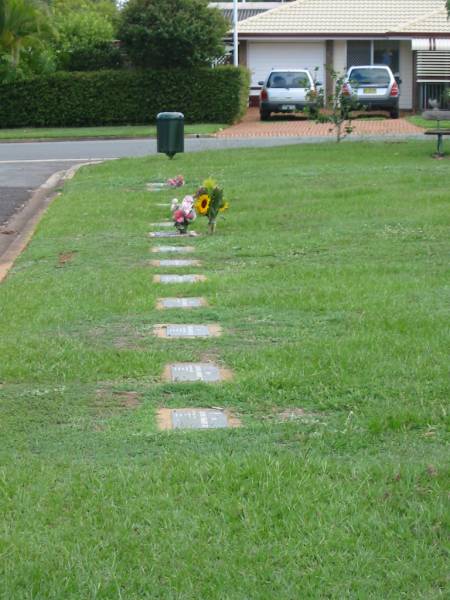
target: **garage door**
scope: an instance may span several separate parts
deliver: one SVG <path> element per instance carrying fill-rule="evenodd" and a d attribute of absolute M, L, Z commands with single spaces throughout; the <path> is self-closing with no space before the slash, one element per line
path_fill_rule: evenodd
<path fill-rule="evenodd" d="M 247 53 L 247 65 L 252 74 L 252 88 L 259 87 L 257 82 L 266 78 L 271 69 L 276 68 L 296 68 L 298 69 L 307 68 L 313 73 L 315 67 L 319 68 L 317 77 L 320 82 L 325 83 L 325 75 L 324 71 L 325 57 L 325 42 L 297 43 L 284 43 L 280 42 L 264 43 L 249 42 Z"/>

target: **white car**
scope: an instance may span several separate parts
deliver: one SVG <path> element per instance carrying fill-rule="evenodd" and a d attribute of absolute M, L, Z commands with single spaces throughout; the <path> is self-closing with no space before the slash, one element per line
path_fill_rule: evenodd
<path fill-rule="evenodd" d="M 272 112 L 290 113 L 315 105 L 314 99 L 311 96 L 311 92 L 316 90 L 320 83 L 314 81 L 310 72 L 306 69 L 273 69 L 269 74 L 265 81 L 258 82 L 262 87 L 260 94 L 260 116 L 261 120 L 265 120 L 269 119 Z"/>

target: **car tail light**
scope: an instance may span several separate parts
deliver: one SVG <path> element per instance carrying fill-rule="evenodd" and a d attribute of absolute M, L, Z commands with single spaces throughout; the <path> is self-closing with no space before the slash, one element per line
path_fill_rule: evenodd
<path fill-rule="evenodd" d="M 390 95 L 391 97 L 395 97 L 399 96 L 399 87 L 397 83 L 395 82 L 394 82 L 391 89 Z"/>
<path fill-rule="evenodd" d="M 342 95 L 347 96 L 351 96 L 351 92 L 350 87 L 348 83 L 344 83 L 342 87 Z"/>
<path fill-rule="evenodd" d="M 267 90 L 263 88 L 260 95 L 261 100 L 265 100 L 264 101 L 268 99 L 268 95 Z"/>

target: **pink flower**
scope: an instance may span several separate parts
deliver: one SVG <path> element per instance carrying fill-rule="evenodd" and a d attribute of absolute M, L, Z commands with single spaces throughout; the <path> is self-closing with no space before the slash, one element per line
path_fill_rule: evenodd
<path fill-rule="evenodd" d="M 173 212 L 173 220 L 177 222 L 183 222 L 185 218 L 185 216 L 184 212 L 180 209 L 177 210 Z"/>
<path fill-rule="evenodd" d="M 184 177 L 181 175 L 179 175 L 173 178 L 169 178 L 166 182 L 169 187 L 173 187 L 175 188 L 180 187 L 184 185 Z"/>

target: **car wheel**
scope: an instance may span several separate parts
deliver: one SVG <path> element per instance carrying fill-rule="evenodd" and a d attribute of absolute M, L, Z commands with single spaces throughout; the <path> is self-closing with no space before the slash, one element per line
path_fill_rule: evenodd
<path fill-rule="evenodd" d="M 399 117 L 399 109 L 398 107 L 394 107 L 394 108 L 390 110 L 390 117 L 393 119 L 398 119 Z"/>
<path fill-rule="evenodd" d="M 269 120 L 271 112 L 266 110 L 261 110 L 260 113 L 260 119 L 261 121 L 265 121 Z"/>

